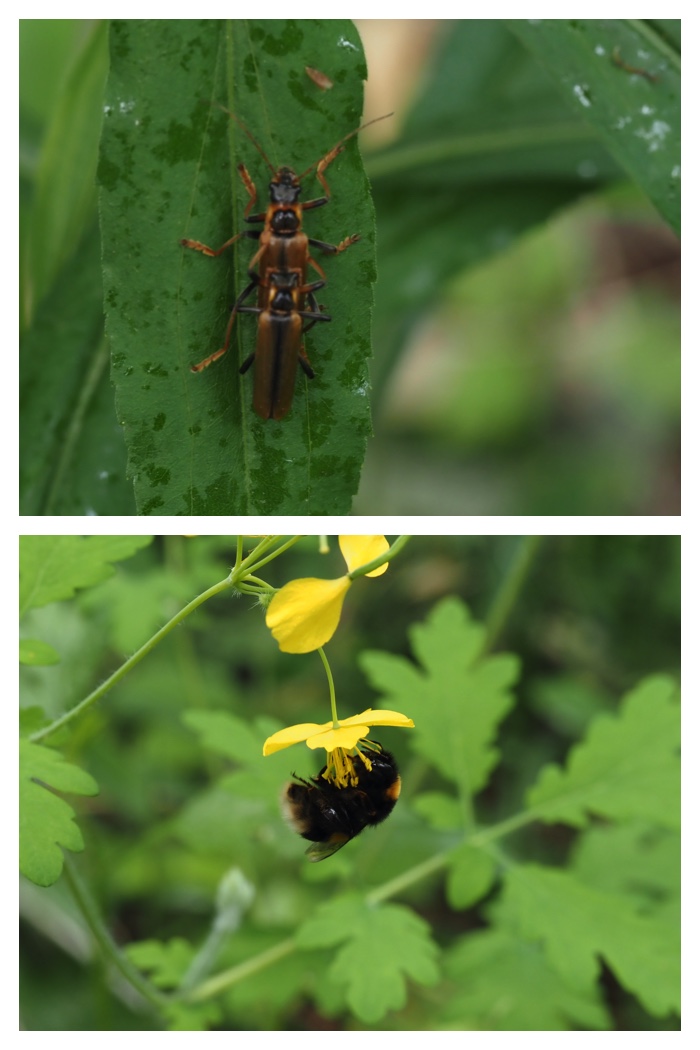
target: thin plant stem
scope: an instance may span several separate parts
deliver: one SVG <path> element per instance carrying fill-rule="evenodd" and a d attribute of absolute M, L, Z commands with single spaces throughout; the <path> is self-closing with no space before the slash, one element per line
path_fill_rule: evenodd
<path fill-rule="evenodd" d="M 242 567 L 246 567 L 246 574 L 256 572 L 263 566 L 297 543 L 304 537 L 300 535 L 296 535 L 286 541 L 265 557 L 259 560 L 255 560 L 251 555 L 242 563 Z M 274 541 L 278 542 L 281 537 L 273 537 Z M 256 547 L 256 551 L 260 549 Z"/>
<path fill-rule="evenodd" d="M 360 576 L 364 576 L 392 560 L 394 556 L 400 552 L 411 537 L 408 535 L 402 535 L 397 538 L 388 550 L 371 561 L 359 567 L 348 574 L 350 580 L 354 580 Z"/>
<path fill-rule="evenodd" d="M 103 922 L 97 906 L 79 873 L 76 863 L 67 852 L 64 857 L 64 876 L 77 905 L 97 943 L 98 947 L 106 961 L 112 964 L 123 976 L 150 1004 L 160 1009 L 168 1002 L 170 998 L 156 988 L 138 971 L 117 946 Z"/>
<path fill-rule="evenodd" d="M 223 591 L 231 588 L 232 584 L 230 575 L 192 600 L 98 687 L 80 702 L 49 725 L 33 733 L 30 738 L 33 742 L 37 742 L 49 736 L 65 725 L 102 697 L 115 685 L 182 621 L 192 612 L 210 598 Z"/>
<path fill-rule="evenodd" d="M 330 701 L 332 716 L 333 728 L 339 728 L 339 722 L 337 714 L 336 697 L 333 677 L 332 672 L 324 651 L 321 646 L 318 650 L 319 655 L 324 665 L 328 679 L 330 694 Z"/>
<path fill-rule="evenodd" d="M 237 965 L 204 981 L 185 996 L 185 1001 L 192 1002 L 197 1002 L 212 998 L 244 979 L 274 964 L 284 958 L 294 953 L 297 949 L 296 943 L 293 938 L 288 938 Z"/>
<path fill-rule="evenodd" d="M 251 975 L 272 965 L 296 951 L 296 942 L 292 939 L 286 939 L 242 963 L 208 979 L 188 993 L 186 999 L 193 1002 L 211 998 Z M 364 901 L 368 907 L 372 907 L 405 891 L 447 868 L 454 846 L 432 856 L 365 894 Z M 488 828 L 476 829 L 457 841 L 454 845 L 470 844 L 474 846 L 485 846 L 538 819 L 537 813 L 533 811 L 524 811 Z"/>
<path fill-rule="evenodd" d="M 493 648 L 516 604 L 542 542 L 542 536 L 526 536 L 521 538 L 518 548 L 492 602 L 485 620 L 486 633 L 482 653 L 486 653 Z"/>

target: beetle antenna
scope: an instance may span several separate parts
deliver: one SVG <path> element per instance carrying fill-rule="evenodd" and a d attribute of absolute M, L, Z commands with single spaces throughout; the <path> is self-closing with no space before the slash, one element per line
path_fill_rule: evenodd
<path fill-rule="evenodd" d="M 229 116 L 241 129 L 249 139 L 263 158 L 274 175 L 277 170 L 273 164 L 269 160 L 262 148 L 245 124 L 242 119 L 237 116 L 232 112 L 218 102 L 212 102 L 211 105 L 219 108 Z"/>
<path fill-rule="evenodd" d="M 300 181 L 318 167 L 318 165 L 328 158 L 332 158 L 340 152 L 344 143 L 368 127 L 378 122 L 394 115 L 393 112 L 373 119 L 365 123 L 352 131 L 339 140 L 333 148 L 318 161 L 313 164 L 304 172 L 299 177 Z"/>

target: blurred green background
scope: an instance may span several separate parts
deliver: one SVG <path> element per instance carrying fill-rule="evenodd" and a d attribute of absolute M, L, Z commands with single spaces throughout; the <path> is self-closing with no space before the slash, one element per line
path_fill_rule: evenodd
<path fill-rule="evenodd" d="M 372 369 L 374 430 L 354 511 L 363 514 L 680 514 L 680 250 L 678 238 L 607 149 L 611 142 L 574 112 L 529 36 L 530 23 L 369 20 L 358 22 L 369 64 L 365 118 L 396 112 L 367 132 L 362 145 L 376 200 L 379 254 Z M 25 372 L 22 388 L 22 513 L 135 513 L 131 486 L 125 480 L 125 455 L 114 413 L 101 327 L 101 301 L 92 182 L 106 54 L 103 28 L 87 21 L 21 21 L 20 113 L 22 300 L 26 361 L 47 355 L 41 373 Z M 659 21 L 547 22 L 568 47 L 599 34 L 600 75 L 624 121 L 647 120 L 670 135 L 651 142 L 647 125 L 637 127 L 631 141 L 647 143 L 649 168 L 678 148 L 680 23 Z M 668 189 L 656 198 L 676 229 L 678 171 L 673 166 Z M 611 58 L 618 44 L 629 64 L 654 68 L 650 78 L 621 69 Z M 79 323 L 61 314 L 61 304 L 81 303 Z M 48 351 L 67 335 L 71 341 L 56 361 Z M 68 128 L 82 118 L 78 143 L 66 142 Z M 645 165 L 634 158 L 626 166 L 642 182 Z M 634 42 L 653 39 L 646 52 Z"/>
<path fill-rule="evenodd" d="M 218 881 L 235 864 L 256 887 L 256 901 L 240 932 L 230 939 L 218 966 L 232 965 L 280 942 L 348 876 L 356 889 L 379 885 L 444 848 L 446 840 L 414 813 L 416 793 L 443 788 L 442 779 L 409 749 L 406 732 L 387 729 L 372 733 L 396 754 L 405 781 L 401 801 L 390 821 L 338 855 L 339 867 L 306 864 L 301 840 L 286 827 L 277 808 L 277 794 L 292 770 L 302 776 L 317 771 L 317 758 L 301 746 L 272 757 L 274 786 L 265 800 L 233 788 L 248 772 L 204 747 L 182 718 L 187 713 L 216 709 L 231 713 L 262 740 L 254 721 L 266 715 L 287 724 L 328 718 L 327 681 L 318 657 L 281 654 L 250 599 L 221 595 L 194 613 L 100 702 L 71 724 L 60 746 L 66 758 L 92 773 L 101 787 L 94 799 L 71 796 L 87 848 L 74 858 L 117 942 L 179 937 L 199 942 L 207 931 Z M 486 825 L 519 811 L 523 792 L 546 761 L 561 761 L 595 715 L 617 711 L 620 696 L 648 673 L 679 672 L 680 544 L 677 537 L 551 537 L 540 542 L 497 639 L 495 650 L 515 653 L 522 666 L 515 706 L 498 733 L 502 760 L 476 803 L 479 821 Z M 22 623 L 22 637 L 41 638 L 59 652 L 62 662 L 52 667 L 22 667 L 22 702 L 56 716 L 90 691 L 190 599 L 226 575 L 236 552 L 233 539 L 166 537 L 117 566 L 114 577 L 72 599 L 33 610 Z M 466 602 L 476 620 L 488 622 L 523 542 L 519 537 L 414 537 L 382 578 L 357 580 L 346 598 L 341 625 L 326 649 L 335 677 L 341 718 L 377 702 L 358 666 L 358 656 L 365 648 L 410 655 L 408 627 L 424 619 L 439 599 L 454 594 Z M 24 1026 L 31 1030 L 134 1030 L 150 1024 L 128 987 L 105 976 L 63 878 L 47 890 L 22 883 L 21 1007 Z M 334 1029 L 357 1025 L 337 1007 L 322 1015 L 308 994 L 323 953 L 306 954 L 303 968 L 295 955 L 233 987 L 223 998 L 223 1029 Z M 446 902 L 441 876 L 419 881 L 400 897 L 431 923 L 433 935 L 442 947 L 483 922 L 480 909 L 452 910 Z M 265 577 L 276 586 L 298 576 L 341 576 L 345 567 L 334 539 L 324 559 L 311 536 L 268 567 Z M 546 864 L 562 863 L 576 835 L 570 827 L 537 825 L 506 839 L 506 849 Z M 433 1028 L 451 994 L 449 983 L 430 990 L 413 989 L 407 1009 L 390 1013 L 379 1029 Z M 675 1027 L 675 1019 L 655 1020 L 607 973 L 601 985 L 613 1028 L 632 1029 Z"/>

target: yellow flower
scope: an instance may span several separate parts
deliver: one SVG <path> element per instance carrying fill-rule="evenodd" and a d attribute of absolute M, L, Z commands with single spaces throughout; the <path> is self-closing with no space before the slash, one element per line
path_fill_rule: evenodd
<path fill-rule="evenodd" d="M 332 580 L 309 578 L 294 580 L 282 587 L 272 599 L 266 613 L 266 623 L 284 653 L 307 653 L 322 647 L 333 635 L 339 623 L 344 598 L 352 582 L 350 574 L 379 557 L 390 548 L 384 536 L 341 536 L 339 543 L 349 571 L 348 575 Z M 388 562 L 366 574 L 370 576 L 381 575 L 388 567 Z"/>
<path fill-rule="evenodd" d="M 346 786 L 348 781 L 357 780 L 350 754 L 358 754 L 371 769 L 371 761 L 366 758 L 358 745 L 362 744 L 370 750 L 377 750 L 377 746 L 366 739 L 370 726 L 387 726 L 414 727 L 413 720 L 396 711 L 367 709 L 363 712 L 338 721 L 338 725 L 334 728 L 332 720 L 323 724 L 311 723 L 298 724 L 278 731 L 268 738 L 263 745 L 263 755 L 267 756 L 294 744 L 305 741 L 310 749 L 324 748 L 327 753 L 327 779 L 331 779 L 340 787 Z"/>

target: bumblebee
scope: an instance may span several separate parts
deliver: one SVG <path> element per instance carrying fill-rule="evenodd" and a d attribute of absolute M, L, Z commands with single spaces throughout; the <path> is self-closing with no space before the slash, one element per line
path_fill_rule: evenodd
<path fill-rule="evenodd" d="M 371 769 L 367 768 L 359 755 L 353 756 L 352 761 L 357 780 L 356 786 L 339 787 L 323 778 L 327 766 L 309 781 L 297 777 L 285 787 L 282 799 L 283 815 L 294 831 L 313 843 L 305 852 L 310 862 L 317 862 L 331 856 L 369 826 L 376 826 L 387 818 L 393 809 L 401 791 L 401 780 L 395 760 L 390 753 L 375 744 L 379 751 L 364 751 L 371 763 Z"/>

